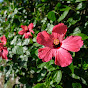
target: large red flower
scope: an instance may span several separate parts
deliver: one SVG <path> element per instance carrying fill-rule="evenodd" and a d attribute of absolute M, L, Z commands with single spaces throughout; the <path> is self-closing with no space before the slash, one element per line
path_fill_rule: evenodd
<path fill-rule="evenodd" d="M 0 37 L 0 39 L 4 46 L 5 45 L 6 45 L 7 40 L 5 36 L 3 35 L 4 36 Z"/>
<path fill-rule="evenodd" d="M 0 45 L 0 57 L 2 57 L 2 58 L 7 60 L 8 58 L 7 59 L 8 51 L 6 46 L 5 48 L 1 42 Z"/>
<path fill-rule="evenodd" d="M 33 29 L 32 31 L 33 27 L 33 23 L 31 23 L 27 26 L 21 25 L 22 30 L 18 32 L 18 34 L 23 35 L 24 35 L 24 38 L 28 38 L 33 36 L 32 35 L 31 33 L 35 34 L 34 33 Z"/>
<path fill-rule="evenodd" d="M 45 31 L 41 31 L 43 32 L 38 33 L 37 38 L 37 43 L 38 43 L 45 46 L 44 48 L 40 48 L 38 51 L 38 56 L 41 60 L 42 59 L 43 62 L 47 62 L 51 60 L 53 56 L 54 58 L 55 56 L 55 64 L 62 67 L 65 67 L 71 64 L 72 62 L 72 57 L 70 53 L 67 51 L 71 51 L 75 52 L 79 51 L 83 44 L 82 38 L 79 36 L 70 36 L 65 39 L 64 38 L 65 35 L 67 30 L 67 26 L 62 23 L 59 24 L 53 27 L 52 34 L 49 34 Z"/>

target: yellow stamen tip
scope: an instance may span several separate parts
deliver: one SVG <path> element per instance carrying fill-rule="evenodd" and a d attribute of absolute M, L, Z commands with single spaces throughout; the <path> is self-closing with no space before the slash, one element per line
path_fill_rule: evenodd
<path fill-rule="evenodd" d="M 54 39 L 54 44 L 57 45 L 59 44 L 59 40 L 58 39 Z"/>

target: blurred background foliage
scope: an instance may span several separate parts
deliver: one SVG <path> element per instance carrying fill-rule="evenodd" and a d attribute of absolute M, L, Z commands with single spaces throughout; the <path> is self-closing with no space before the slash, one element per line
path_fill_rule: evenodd
<path fill-rule="evenodd" d="M 5 35 L 7 39 L 7 43 L 6 45 L 8 49 L 9 53 L 8 56 L 8 60 L 4 60 L 0 57 L 0 78 L 1 84 L 0 86 L 3 88 L 88 88 L 88 39 L 88 1 L 86 0 L 5 0 L 2 2 L 0 2 L 0 36 Z M 84 43 L 83 47 L 79 50 L 81 51 L 75 53 L 71 52 L 73 58 L 73 62 L 70 66 L 63 68 L 60 67 L 55 65 L 53 58 L 51 61 L 43 63 L 38 57 L 38 49 L 43 46 L 36 43 L 36 37 L 38 33 L 39 32 L 45 30 L 49 33 L 51 33 L 54 26 L 55 25 L 62 22 L 66 24 L 68 28 L 68 30 L 66 36 L 75 35 L 81 36 Z M 35 34 L 34 34 L 32 39 L 24 39 L 22 35 L 18 35 L 18 31 L 22 30 L 21 29 L 21 25 L 29 25 L 29 23 L 34 23 L 34 28 Z"/>

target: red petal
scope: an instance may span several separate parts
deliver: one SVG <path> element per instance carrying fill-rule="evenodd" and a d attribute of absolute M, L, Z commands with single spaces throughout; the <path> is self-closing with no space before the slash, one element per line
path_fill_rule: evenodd
<path fill-rule="evenodd" d="M 3 44 L 1 42 L 0 45 L 0 51 L 3 47 Z"/>
<path fill-rule="evenodd" d="M 21 28 L 25 31 L 29 30 L 28 29 L 28 27 L 24 25 L 21 25 Z"/>
<path fill-rule="evenodd" d="M 24 38 L 29 38 L 29 36 L 32 37 L 32 34 L 29 32 L 25 33 L 24 34 Z"/>
<path fill-rule="evenodd" d="M 34 25 L 35 24 L 31 23 L 28 25 L 28 29 L 30 30 L 33 29 Z"/>
<path fill-rule="evenodd" d="M 67 31 L 67 27 L 68 26 L 64 25 L 64 23 L 59 23 L 59 24 L 53 27 L 52 36 L 53 34 L 54 38 L 58 38 L 61 42 L 63 40 L 65 35 Z"/>
<path fill-rule="evenodd" d="M 55 51 L 57 52 L 54 53 L 55 59 L 55 64 L 62 67 L 65 67 L 71 64 L 72 62 L 72 58 L 70 53 L 62 48 L 59 49 Z"/>
<path fill-rule="evenodd" d="M 7 40 L 5 36 L 3 35 L 0 39 L 3 44 L 6 45 Z"/>
<path fill-rule="evenodd" d="M 41 60 L 42 59 L 43 62 L 47 62 L 51 60 L 52 59 L 52 55 L 53 53 L 51 48 L 45 47 L 38 50 L 38 56 Z"/>
<path fill-rule="evenodd" d="M 22 30 L 18 32 L 18 34 L 23 35 L 25 32 L 25 30 Z"/>
<path fill-rule="evenodd" d="M 7 60 L 8 58 L 7 59 L 8 52 L 7 47 L 4 47 L 3 50 L 2 54 L 2 58 Z"/>
<path fill-rule="evenodd" d="M 47 47 L 53 47 L 53 41 L 52 36 L 45 31 L 41 31 L 43 32 L 39 32 L 37 36 L 37 43 L 38 43 Z"/>
<path fill-rule="evenodd" d="M 65 34 L 67 30 L 67 26 L 65 25 L 63 24 L 65 23 L 59 23 L 59 24 L 53 27 L 53 31 L 51 31 L 57 33 L 61 34 Z"/>
<path fill-rule="evenodd" d="M 32 30 L 29 31 L 32 32 L 34 35 L 34 31 Z"/>
<path fill-rule="evenodd" d="M 68 37 L 64 40 L 62 42 L 62 46 L 61 47 L 67 50 L 75 52 L 79 51 L 83 44 L 82 38 L 79 36 L 70 36 Z"/>

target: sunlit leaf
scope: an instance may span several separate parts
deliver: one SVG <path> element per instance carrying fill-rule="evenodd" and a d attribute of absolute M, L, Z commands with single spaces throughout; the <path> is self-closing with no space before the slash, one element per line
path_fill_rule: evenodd
<path fill-rule="evenodd" d="M 57 85 L 61 80 L 62 76 L 62 72 L 59 70 L 58 72 L 57 70 L 53 76 L 52 80 L 54 81 L 52 82 L 57 82 Z"/>
<path fill-rule="evenodd" d="M 65 11 L 62 13 L 58 20 L 58 22 L 62 21 L 67 15 L 69 11 L 71 8 L 70 7 L 66 7 Z"/>

